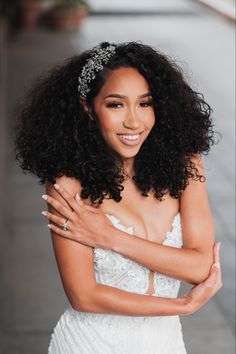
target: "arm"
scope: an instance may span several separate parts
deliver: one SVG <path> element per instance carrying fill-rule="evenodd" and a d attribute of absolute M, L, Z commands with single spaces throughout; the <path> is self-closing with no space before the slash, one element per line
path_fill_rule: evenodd
<path fill-rule="evenodd" d="M 159 316 L 182 315 L 190 313 L 185 298 L 166 298 L 147 295 L 142 295 L 125 291 L 117 288 L 101 284 L 96 284 L 89 292 L 89 296 L 85 296 L 83 301 L 78 302 L 75 307 L 77 310 L 82 311 L 98 313 L 115 314 L 133 316 Z"/>
<path fill-rule="evenodd" d="M 191 314 L 203 307 L 220 289 L 223 285 L 222 282 L 220 260 L 219 254 L 220 244 L 218 243 L 213 246 L 214 263 L 210 268 L 209 277 L 203 282 L 194 287 L 186 294 L 181 298 L 164 298 L 141 295 L 129 293 L 112 287 L 102 285 L 98 285 L 93 292 L 93 297 L 90 297 L 90 304 L 87 300 L 87 305 L 78 307 L 90 312 L 107 313 L 114 313 L 131 315 L 152 316 Z"/>
<path fill-rule="evenodd" d="M 209 273 L 210 267 L 213 262 L 214 227 L 207 195 L 206 183 L 198 181 L 190 180 L 189 184 L 182 194 L 180 200 L 180 208 L 183 238 L 183 248 L 173 248 L 140 238 L 134 235 L 130 235 L 114 228 L 110 231 L 112 235 L 108 232 L 103 246 L 121 254 L 137 262 L 152 270 L 181 280 L 193 284 L 198 284 L 207 278 Z M 201 175 L 205 176 L 204 169 L 201 161 L 196 157 L 194 161 Z"/>
<path fill-rule="evenodd" d="M 141 295 L 125 291 L 112 287 L 96 283 L 93 261 L 93 250 L 92 248 L 66 238 L 58 236 L 52 229 L 51 231 L 53 246 L 58 267 L 64 289 L 69 301 L 74 309 L 87 312 L 104 313 L 109 313 L 125 315 L 144 316 L 171 315 L 188 314 L 188 306 L 185 298 L 171 299 L 173 298 L 161 298 L 149 295 Z M 77 181 L 71 178 L 62 177 L 57 181 L 74 195 L 80 188 Z M 66 207 L 69 205 L 64 200 L 49 183 L 46 187 L 47 194 L 53 197 Z M 60 215 L 56 210 L 49 206 L 49 210 L 55 214 Z"/>

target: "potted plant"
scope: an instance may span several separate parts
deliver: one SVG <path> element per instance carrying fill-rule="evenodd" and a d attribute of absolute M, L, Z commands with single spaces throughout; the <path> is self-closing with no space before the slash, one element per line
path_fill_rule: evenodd
<path fill-rule="evenodd" d="M 20 0 L 19 3 L 20 14 L 21 24 L 24 29 L 30 30 L 32 29 L 37 25 L 39 17 L 41 10 L 41 0 Z"/>
<path fill-rule="evenodd" d="M 83 20 L 86 16 L 88 12 L 88 7 L 85 0 L 54 0 L 55 5 L 51 9 L 49 13 L 49 21 L 50 25 L 54 28 L 66 30 L 73 30 L 79 28 Z"/>

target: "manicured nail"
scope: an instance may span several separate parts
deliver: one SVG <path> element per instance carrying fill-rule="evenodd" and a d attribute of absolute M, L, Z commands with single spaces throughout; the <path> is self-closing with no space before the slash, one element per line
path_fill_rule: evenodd
<path fill-rule="evenodd" d="M 45 200 L 47 200 L 47 195 L 42 195 L 42 198 Z"/>
<path fill-rule="evenodd" d="M 54 184 L 54 188 L 57 190 L 58 190 L 60 186 L 58 184 Z"/>
<path fill-rule="evenodd" d="M 81 200 L 80 196 L 78 195 L 80 194 L 76 194 L 76 196 L 75 196 L 77 201 Z"/>
<path fill-rule="evenodd" d="M 213 265 L 218 268 L 220 268 L 220 262 L 215 262 Z"/>
<path fill-rule="evenodd" d="M 46 216 L 47 214 L 47 212 L 46 211 L 42 211 L 42 215 Z"/>

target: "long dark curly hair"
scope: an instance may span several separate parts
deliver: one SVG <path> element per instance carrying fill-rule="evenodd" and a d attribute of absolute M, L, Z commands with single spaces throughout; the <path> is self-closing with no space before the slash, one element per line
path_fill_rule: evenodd
<path fill-rule="evenodd" d="M 94 48 L 68 59 L 63 65 L 54 67 L 46 76 L 39 77 L 25 99 L 17 120 L 15 137 L 16 157 L 22 169 L 36 175 L 43 184 L 47 181 L 54 183 L 56 178 L 64 175 L 74 177 L 80 181 L 82 188 L 81 197 L 85 199 L 89 197 L 94 204 L 101 204 L 104 198 L 111 198 L 118 202 L 122 199 L 121 193 L 125 176 L 121 159 L 115 151 L 106 143 L 96 123 L 88 117 L 79 99 L 78 88 L 78 77 L 87 61 L 94 53 Z M 133 161 L 135 174 L 132 178 L 142 195 L 146 196 L 152 191 L 158 200 L 162 200 L 164 195 L 168 193 L 174 198 L 178 198 L 189 182 L 189 178 L 204 181 L 192 159 L 197 154 L 208 154 L 210 146 L 214 144 L 214 133 L 211 115 L 212 109 L 205 101 L 203 95 L 196 92 L 186 83 L 182 70 L 166 55 L 147 45 L 137 42 L 116 44 L 116 52 L 102 70 L 97 73 L 95 79 L 89 84 L 90 90 L 87 96 L 87 102 L 92 108 L 94 99 L 112 70 L 123 67 L 135 67 L 148 82 L 153 98 L 153 106 L 155 114 L 155 125 Z M 101 42 L 102 48 L 111 44 L 107 42 Z"/>

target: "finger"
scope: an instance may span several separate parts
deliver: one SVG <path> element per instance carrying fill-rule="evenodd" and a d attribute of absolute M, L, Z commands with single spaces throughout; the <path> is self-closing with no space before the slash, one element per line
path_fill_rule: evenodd
<path fill-rule="evenodd" d="M 218 277 L 218 282 L 222 283 L 221 269 L 220 258 L 219 254 L 220 250 L 220 244 L 221 246 L 220 242 L 218 242 L 215 244 L 214 251 L 214 261 L 213 266 L 215 266 L 219 268 Z"/>
<path fill-rule="evenodd" d="M 75 195 L 75 199 L 78 204 L 82 207 L 84 206 L 84 203 L 78 193 Z"/>
<path fill-rule="evenodd" d="M 69 230 L 65 231 L 61 228 L 57 226 L 52 224 L 48 224 L 48 226 L 50 229 L 51 230 L 57 234 L 58 235 L 64 237 L 68 239 L 72 239 L 71 236 L 71 234 Z"/>
<path fill-rule="evenodd" d="M 75 198 L 78 204 L 79 203 L 83 208 L 84 209 L 85 209 L 94 213 L 98 214 L 101 211 L 96 208 L 85 204 L 84 203 L 78 193 L 77 195 L 76 193 Z"/>
<path fill-rule="evenodd" d="M 54 198 L 48 195 L 42 195 L 42 198 L 56 210 L 63 216 L 71 221 L 73 220 L 74 214 L 73 212 L 64 206 L 58 201 Z"/>
<path fill-rule="evenodd" d="M 215 258 L 215 262 L 219 262 L 220 260 L 220 255 L 219 257 L 220 249 L 220 242 L 217 242 L 216 249 Z"/>
<path fill-rule="evenodd" d="M 215 241 L 213 251 L 214 255 L 214 259 L 216 256 L 218 246 L 218 242 L 216 242 Z"/>
<path fill-rule="evenodd" d="M 220 252 L 221 242 L 218 242 L 217 252 L 216 257 L 216 264 L 218 264 L 219 270 L 219 278 L 221 282 L 221 269 L 220 256 Z"/>
<path fill-rule="evenodd" d="M 215 286 L 222 286 L 222 282 L 221 267 L 220 262 L 217 262 L 213 264 L 214 269 L 215 268 L 218 268 L 218 274 Z"/>
<path fill-rule="evenodd" d="M 67 203 L 74 211 L 79 212 L 79 208 L 82 207 L 77 203 L 76 202 L 73 196 L 62 186 L 56 183 L 56 184 L 53 185 L 54 187 L 57 191 Z"/>
<path fill-rule="evenodd" d="M 215 285 L 217 281 L 219 272 L 219 268 L 215 266 L 212 266 L 210 272 L 210 274 L 206 281 L 205 280 L 204 285 L 208 288 L 213 288 Z"/>
<path fill-rule="evenodd" d="M 42 215 L 46 217 L 48 219 L 56 224 L 57 226 L 62 227 L 63 227 L 66 219 L 53 214 L 47 211 L 42 211 Z M 71 222 L 69 221 L 67 224 L 67 229 L 70 229 Z"/>
<path fill-rule="evenodd" d="M 98 214 L 99 214 L 99 210 L 96 208 L 88 205 L 84 205 L 84 209 L 91 212 Z"/>
<path fill-rule="evenodd" d="M 213 248 L 213 252 L 214 262 L 215 260 L 217 247 L 217 242 L 215 242 Z"/>

